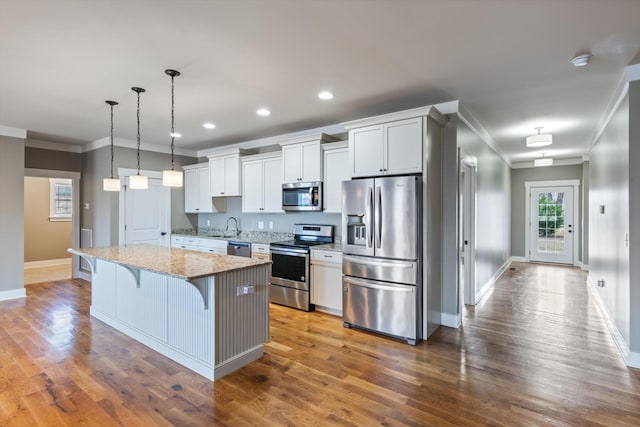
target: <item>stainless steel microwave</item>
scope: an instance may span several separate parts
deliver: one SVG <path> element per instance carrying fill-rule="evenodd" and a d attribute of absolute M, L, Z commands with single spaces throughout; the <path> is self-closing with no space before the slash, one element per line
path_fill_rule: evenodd
<path fill-rule="evenodd" d="M 282 185 L 282 209 L 285 211 L 322 211 L 323 207 L 322 206 L 322 182 L 318 181 L 306 182 L 286 183 Z"/>

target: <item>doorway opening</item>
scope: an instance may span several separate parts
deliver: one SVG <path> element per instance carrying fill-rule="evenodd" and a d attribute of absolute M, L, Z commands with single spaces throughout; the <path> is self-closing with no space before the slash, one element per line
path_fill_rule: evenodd
<path fill-rule="evenodd" d="M 465 305 L 476 305 L 476 297 L 475 269 L 476 227 L 477 183 L 477 159 L 464 153 L 461 149 L 459 155 L 459 180 L 458 197 L 459 201 L 458 222 L 458 251 L 459 255 L 458 262 L 458 290 L 459 314 L 461 319 Z"/>
<path fill-rule="evenodd" d="M 79 268 L 78 259 L 68 254 L 67 249 L 79 245 L 79 190 L 80 172 L 73 172 L 26 168 L 25 172 L 24 209 L 24 285 L 48 281 L 70 279 Z"/>

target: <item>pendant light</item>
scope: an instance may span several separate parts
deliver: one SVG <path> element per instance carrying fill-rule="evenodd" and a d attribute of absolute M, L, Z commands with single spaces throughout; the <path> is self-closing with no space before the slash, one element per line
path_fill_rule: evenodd
<path fill-rule="evenodd" d="M 130 176 L 129 183 L 131 189 L 148 189 L 148 178 L 145 176 L 140 174 L 140 94 L 145 92 L 145 89 L 138 87 L 131 87 L 132 90 L 137 93 L 137 174 L 133 176 Z"/>
<path fill-rule="evenodd" d="M 110 145 L 111 149 L 110 153 L 111 157 L 110 166 L 110 178 L 103 178 L 103 191 L 114 191 L 116 192 L 120 190 L 120 181 L 118 178 L 114 178 L 113 172 L 114 154 L 113 121 L 113 107 L 119 103 L 111 100 L 104 101 L 110 106 Z"/>
<path fill-rule="evenodd" d="M 552 143 L 552 134 L 540 134 L 540 130 L 544 127 L 537 127 L 535 128 L 539 133 L 536 135 L 528 136 L 526 139 L 526 147 L 539 147 L 553 144 Z"/>
<path fill-rule="evenodd" d="M 179 71 L 168 69 L 164 72 L 171 77 L 171 134 L 170 132 L 171 140 L 171 170 L 163 170 L 163 186 L 172 187 L 183 187 L 183 175 L 182 171 L 176 171 L 174 168 L 174 139 L 181 136 L 177 132 L 176 134 L 174 127 L 174 78 L 181 75 Z"/>

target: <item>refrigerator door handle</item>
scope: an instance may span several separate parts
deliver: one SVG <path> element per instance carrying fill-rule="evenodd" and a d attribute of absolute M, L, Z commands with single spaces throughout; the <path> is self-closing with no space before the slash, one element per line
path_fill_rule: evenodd
<path fill-rule="evenodd" d="M 355 285 L 374 289 L 394 291 L 395 292 L 402 292 L 411 293 L 415 290 L 413 286 L 409 285 L 392 286 L 379 284 L 364 280 L 345 276 L 343 279 L 345 283 L 349 283 Z"/>
<path fill-rule="evenodd" d="M 376 200 L 375 204 L 376 208 L 375 223 L 376 229 L 376 247 L 379 248 L 381 247 L 382 231 L 382 210 L 381 187 L 377 186 L 376 189 Z"/>
<path fill-rule="evenodd" d="M 411 261 L 405 262 L 395 260 L 392 262 L 386 262 L 380 259 L 375 260 L 373 259 L 368 259 L 365 261 L 361 258 L 348 255 L 343 255 L 343 261 L 369 265 L 393 268 L 411 269 L 415 268 L 416 263 Z"/>
<path fill-rule="evenodd" d="M 373 225 L 374 221 L 372 221 L 373 209 L 373 187 L 369 187 L 367 193 L 368 191 L 367 209 L 366 216 L 368 223 L 369 221 L 369 226 L 367 232 L 367 247 L 371 248 L 373 245 Z"/>

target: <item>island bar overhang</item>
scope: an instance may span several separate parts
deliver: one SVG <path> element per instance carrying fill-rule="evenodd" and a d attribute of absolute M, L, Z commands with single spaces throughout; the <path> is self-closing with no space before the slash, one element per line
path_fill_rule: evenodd
<path fill-rule="evenodd" d="M 70 253 L 81 256 L 90 264 L 92 272 L 92 291 L 90 315 L 175 361 L 209 379 L 215 380 L 259 358 L 264 354 L 263 345 L 269 338 L 269 270 L 271 261 L 205 253 L 188 250 L 141 244 L 85 249 L 68 249 Z"/>

